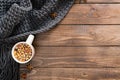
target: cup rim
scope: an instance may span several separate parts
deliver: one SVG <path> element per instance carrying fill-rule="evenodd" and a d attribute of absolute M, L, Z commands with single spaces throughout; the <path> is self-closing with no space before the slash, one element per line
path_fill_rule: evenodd
<path fill-rule="evenodd" d="M 16 43 L 13 47 L 11 52 L 12 54 L 13 59 L 18 63 L 23 64 L 28 63 L 30 60 L 31 62 L 31 60 L 33 57 L 35 53 L 35 51 L 34 47 L 30 44 L 26 42 L 20 42 Z M 26 61 L 23 62 L 19 61 L 16 57 L 15 59 L 14 52 L 15 47 L 19 44 L 21 44 L 22 43 L 27 44 L 31 47 L 32 51 L 32 55 L 30 59 Z"/>

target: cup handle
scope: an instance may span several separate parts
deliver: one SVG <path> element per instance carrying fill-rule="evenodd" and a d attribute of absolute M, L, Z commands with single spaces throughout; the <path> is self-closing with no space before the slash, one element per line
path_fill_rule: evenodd
<path fill-rule="evenodd" d="M 26 43 L 31 44 L 32 44 L 34 39 L 34 35 L 30 34 L 27 39 L 26 42 Z"/>

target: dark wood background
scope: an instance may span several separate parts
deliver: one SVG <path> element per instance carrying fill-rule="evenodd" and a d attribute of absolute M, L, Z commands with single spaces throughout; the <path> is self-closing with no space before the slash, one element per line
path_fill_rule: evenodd
<path fill-rule="evenodd" d="M 36 50 L 36 54 L 34 58 L 31 62 L 34 68 L 33 69 L 27 76 L 27 80 L 120 80 L 120 0 L 90 0 L 84 1 L 80 0 L 76 0 L 75 4 L 73 6 L 66 17 L 60 22 L 58 26 L 57 26 L 53 29 L 47 32 L 39 34 L 37 34 L 34 44 Z"/>

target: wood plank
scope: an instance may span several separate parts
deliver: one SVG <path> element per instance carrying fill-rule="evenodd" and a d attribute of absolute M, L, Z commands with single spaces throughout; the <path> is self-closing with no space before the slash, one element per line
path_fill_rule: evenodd
<path fill-rule="evenodd" d="M 120 1 L 120 0 L 87 0 L 88 3 L 119 3 Z"/>
<path fill-rule="evenodd" d="M 36 68 L 38 69 L 34 69 L 29 75 L 28 73 L 27 80 L 120 80 L 120 69 L 118 68 L 115 69 L 111 68 L 98 69 L 97 67 L 97 69 L 95 68 L 96 69 L 90 68 Z"/>
<path fill-rule="evenodd" d="M 58 25 L 58 26 L 50 31 L 49 31 L 45 33 L 39 34 L 37 35 L 35 40 L 34 43 L 35 46 L 107 46 L 114 45 L 112 46 L 116 45 L 119 46 L 120 44 L 120 25 Z"/>
<path fill-rule="evenodd" d="M 34 58 L 31 63 L 32 63 L 34 67 L 40 67 L 45 68 L 49 67 L 53 68 L 57 67 L 55 68 L 65 67 L 70 68 L 70 67 L 74 68 L 78 67 L 76 68 L 101 68 L 105 67 L 106 69 L 106 67 L 110 68 L 113 67 L 117 68 L 120 67 L 120 47 L 38 47 L 34 48 L 36 49 L 36 54 Z"/>
<path fill-rule="evenodd" d="M 65 18 L 65 19 L 62 20 L 61 23 L 58 24 L 120 24 L 120 4 L 74 4 L 73 6 Z"/>
<path fill-rule="evenodd" d="M 75 4 L 79 4 L 80 2 L 80 0 L 75 0 Z"/>
<path fill-rule="evenodd" d="M 76 4 L 83 3 L 81 2 L 86 3 L 120 3 L 120 0 L 86 0 L 87 2 L 83 2 L 85 1 L 85 0 L 75 0 L 75 2 Z"/>
<path fill-rule="evenodd" d="M 87 0 L 75 0 L 75 4 L 87 3 Z"/>

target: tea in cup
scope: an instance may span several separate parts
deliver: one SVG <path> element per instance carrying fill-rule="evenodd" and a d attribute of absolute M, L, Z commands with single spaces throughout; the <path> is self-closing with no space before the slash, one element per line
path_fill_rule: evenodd
<path fill-rule="evenodd" d="M 26 41 L 27 42 L 19 42 L 14 45 L 12 49 L 12 56 L 15 61 L 21 64 L 24 64 L 29 62 L 33 57 L 35 53 L 35 50 L 33 46 L 32 45 L 33 39 L 34 41 L 34 35 L 29 35 L 29 36 Z"/>

